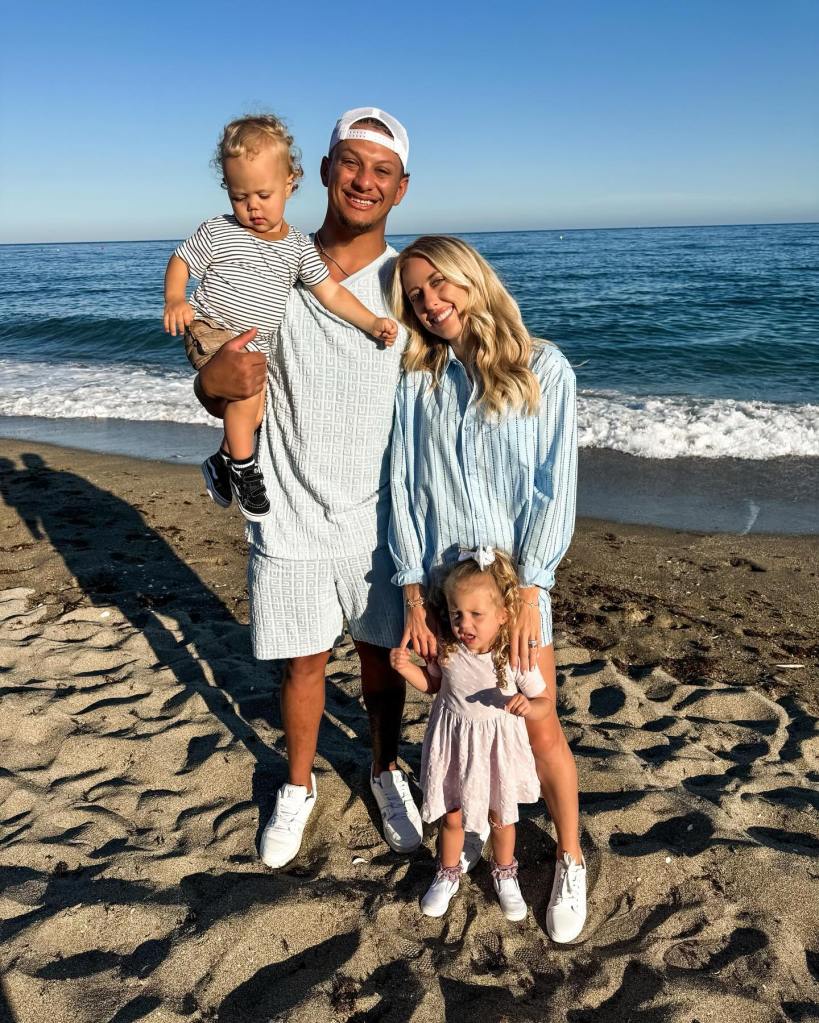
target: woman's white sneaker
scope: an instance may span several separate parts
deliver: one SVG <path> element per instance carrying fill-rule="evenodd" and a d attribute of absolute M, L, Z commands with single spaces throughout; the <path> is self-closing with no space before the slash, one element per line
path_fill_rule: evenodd
<path fill-rule="evenodd" d="M 566 852 L 563 857 L 556 862 L 556 870 L 546 916 L 547 932 L 552 940 L 559 943 L 571 942 L 578 937 L 585 923 L 587 910 L 586 901 L 586 868 L 585 861 L 579 864 Z"/>
<path fill-rule="evenodd" d="M 279 788 L 274 811 L 263 832 L 260 844 L 260 857 L 267 866 L 275 868 L 283 866 L 292 860 L 300 849 L 304 827 L 316 803 L 316 782 L 314 774 L 311 774 L 311 789 L 287 783 Z"/>
<path fill-rule="evenodd" d="M 509 866 L 500 866 L 493 862 L 492 871 L 493 883 L 503 913 L 506 919 L 513 922 L 523 920 L 527 915 L 528 909 L 521 893 L 517 876 L 518 864 L 515 858 Z"/>
<path fill-rule="evenodd" d="M 445 868 L 439 865 L 435 878 L 420 902 L 421 911 L 426 916 L 436 918 L 443 916 L 446 912 L 453 897 L 458 892 L 461 872 L 460 865 L 449 868 Z"/>
<path fill-rule="evenodd" d="M 484 847 L 490 831 L 488 823 L 482 832 L 466 831 L 464 838 L 464 847 L 461 854 L 461 866 L 464 873 L 470 873 L 480 861 L 482 856 Z"/>
<path fill-rule="evenodd" d="M 370 782 L 371 790 L 381 813 L 385 839 L 390 847 L 397 853 L 411 853 L 420 846 L 422 839 L 422 826 L 421 817 L 412 797 L 405 774 L 399 770 L 383 771 L 376 779 L 370 771 Z"/>

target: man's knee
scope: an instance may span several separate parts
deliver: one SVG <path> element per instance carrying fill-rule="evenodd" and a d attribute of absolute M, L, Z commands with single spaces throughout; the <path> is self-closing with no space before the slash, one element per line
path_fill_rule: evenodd
<path fill-rule="evenodd" d="M 289 687 L 306 688 L 324 685 L 326 667 L 330 654 L 329 650 L 316 654 L 296 657 L 289 660 L 285 669 L 284 680 Z"/>

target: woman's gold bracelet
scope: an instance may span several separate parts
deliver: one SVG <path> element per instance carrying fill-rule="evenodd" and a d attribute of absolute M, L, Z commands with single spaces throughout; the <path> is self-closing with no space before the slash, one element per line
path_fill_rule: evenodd
<path fill-rule="evenodd" d="M 416 607 L 423 607 L 425 604 L 425 598 L 421 596 L 414 598 L 406 598 L 405 605 L 408 609 L 412 609 Z"/>
<path fill-rule="evenodd" d="M 535 609 L 539 608 L 539 603 L 537 600 L 533 601 L 528 601 L 522 598 L 521 599 L 521 603 L 525 605 Z"/>

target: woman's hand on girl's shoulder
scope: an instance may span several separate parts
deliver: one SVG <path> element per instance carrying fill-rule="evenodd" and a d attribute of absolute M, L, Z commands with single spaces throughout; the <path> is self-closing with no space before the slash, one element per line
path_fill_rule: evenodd
<path fill-rule="evenodd" d="M 536 666 L 541 642 L 541 625 L 538 587 L 520 587 L 521 606 L 517 617 L 510 625 L 510 641 L 509 658 L 512 669 L 524 672 L 532 669 Z"/>

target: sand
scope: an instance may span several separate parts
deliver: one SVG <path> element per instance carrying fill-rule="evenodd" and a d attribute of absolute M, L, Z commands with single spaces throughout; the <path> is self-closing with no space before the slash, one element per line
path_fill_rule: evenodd
<path fill-rule="evenodd" d="M 395 856 L 380 838 L 367 785 L 368 737 L 354 652 L 346 639 L 331 659 L 317 766 L 319 797 L 299 858 L 281 871 L 269 871 L 256 858 L 257 839 L 285 773 L 274 666 L 252 662 L 246 625 L 245 550 L 239 518 L 208 503 L 196 469 L 9 441 L 0 460 L 0 943 L 2 1023 L 126 1023 L 148 1021 L 555 1021 L 574 1023 L 813 1020 L 819 1018 L 819 921 L 817 537 L 709 536 L 582 520 L 559 575 L 555 601 L 560 713 L 579 766 L 584 847 L 590 871 L 589 922 L 577 944 L 560 948 L 546 938 L 544 915 L 553 872 L 554 833 L 542 803 L 525 809 L 519 837 L 522 889 L 532 909 L 525 923 L 508 924 L 494 901 L 487 865 L 475 869 L 443 921 L 422 918 L 417 904 L 433 873 L 434 832 L 414 857 Z M 402 758 L 415 775 L 429 703 L 413 690 L 407 703 Z"/>

